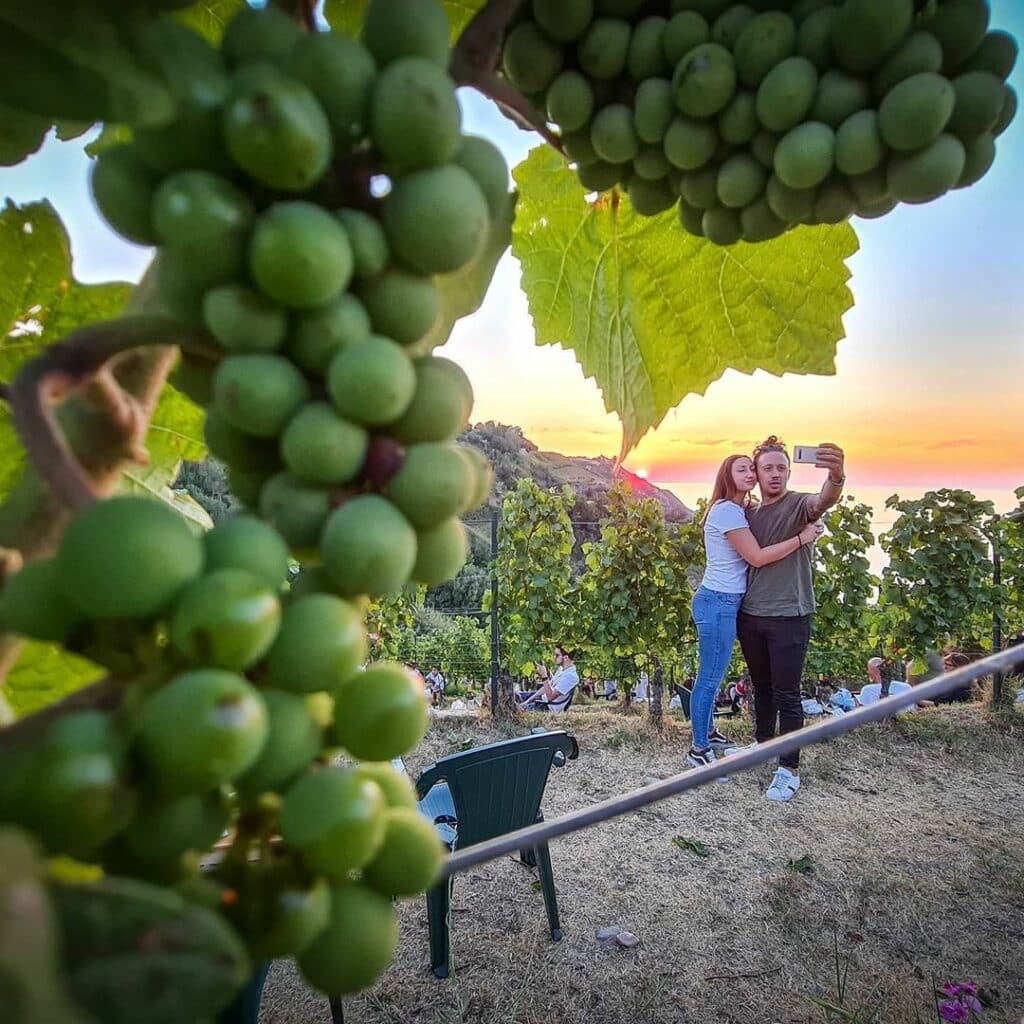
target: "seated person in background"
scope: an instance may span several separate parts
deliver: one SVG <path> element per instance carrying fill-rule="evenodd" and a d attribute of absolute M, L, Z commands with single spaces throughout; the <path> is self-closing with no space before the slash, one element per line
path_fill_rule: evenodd
<path fill-rule="evenodd" d="M 954 647 L 948 647 L 943 652 L 942 659 L 944 672 L 951 672 L 971 663 L 972 659 L 966 654 L 959 651 Z M 936 704 L 964 703 L 973 700 L 975 695 L 971 684 L 968 683 L 935 699 Z"/>
<path fill-rule="evenodd" d="M 581 693 L 591 698 L 595 697 L 595 681 L 593 677 L 585 676 L 582 680 L 580 686 Z"/>
<path fill-rule="evenodd" d="M 868 663 L 868 674 L 871 682 L 863 687 L 857 697 L 858 703 L 862 706 L 873 704 L 888 696 L 910 690 L 911 686 L 907 683 L 891 679 L 891 671 L 881 657 L 872 657 Z"/>
<path fill-rule="evenodd" d="M 634 699 L 638 701 L 646 701 L 648 698 L 649 684 L 649 677 L 647 671 L 642 671 L 634 694 Z"/>
<path fill-rule="evenodd" d="M 615 697 L 617 690 L 617 684 L 615 679 L 605 679 L 604 684 L 603 697 L 609 700 Z"/>
<path fill-rule="evenodd" d="M 551 712 L 563 712 L 569 704 L 574 689 L 579 683 L 579 674 L 574 664 L 573 653 L 559 643 L 554 649 L 554 659 L 557 667 L 550 679 L 544 678 L 539 689 L 530 695 L 518 694 L 519 706 L 522 710 L 545 710 Z M 546 668 L 541 675 L 547 677 Z"/>

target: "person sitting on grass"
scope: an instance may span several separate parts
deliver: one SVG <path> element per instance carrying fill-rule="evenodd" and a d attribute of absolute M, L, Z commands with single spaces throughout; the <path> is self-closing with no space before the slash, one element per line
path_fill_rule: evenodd
<path fill-rule="evenodd" d="M 548 678 L 547 669 L 540 665 L 542 681 L 540 688 L 530 694 L 517 694 L 520 710 L 535 710 L 556 713 L 565 711 L 569 704 L 574 690 L 579 683 L 579 675 L 574 663 L 573 652 L 560 643 L 554 647 L 554 659 L 557 670 Z"/>

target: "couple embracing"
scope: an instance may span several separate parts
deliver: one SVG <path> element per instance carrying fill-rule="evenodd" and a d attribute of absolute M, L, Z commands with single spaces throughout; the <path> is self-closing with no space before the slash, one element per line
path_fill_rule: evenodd
<path fill-rule="evenodd" d="M 714 750 L 730 743 L 713 725 L 714 698 L 728 669 L 737 635 L 753 684 L 757 742 L 763 742 L 803 727 L 800 686 L 815 607 L 811 547 L 823 529 L 818 519 L 839 499 L 845 479 L 844 453 L 831 442 L 818 446 L 815 465 L 828 473 L 818 494 L 789 491 L 791 465 L 787 447 L 772 435 L 749 455 L 730 455 L 719 468 L 703 523 L 707 562 L 702 583 L 693 598 L 692 612 L 699 636 L 699 669 L 691 699 L 693 741 L 686 760 L 694 767 L 714 763 Z M 766 795 L 772 801 L 790 801 L 799 787 L 799 751 L 783 756 Z M 759 502 L 751 494 L 756 486 L 760 492 Z"/>

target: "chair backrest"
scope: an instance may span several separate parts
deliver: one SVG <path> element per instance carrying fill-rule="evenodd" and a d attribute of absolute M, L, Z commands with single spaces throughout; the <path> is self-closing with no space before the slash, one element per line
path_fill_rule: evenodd
<path fill-rule="evenodd" d="M 447 756 L 426 769 L 417 780 L 417 789 L 421 799 L 437 782 L 447 783 L 458 821 L 457 847 L 463 848 L 532 824 L 536 821 L 551 765 L 560 751 L 564 758 L 574 759 L 579 755 L 576 739 L 562 729 L 494 743 Z"/>
<path fill-rule="evenodd" d="M 690 720 L 690 711 L 692 692 L 691 690 L 678 684 L 674 684 L 673 689 L 680 699 L 681 705 L 681 709 L 686 720 Z"/>

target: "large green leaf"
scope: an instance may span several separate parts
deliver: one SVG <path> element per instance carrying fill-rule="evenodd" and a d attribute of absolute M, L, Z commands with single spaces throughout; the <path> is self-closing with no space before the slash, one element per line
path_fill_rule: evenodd
<path fill-rule="evenodd" d="M 553 149 L 541 145 L 513 172 L 520 194 L 511 247 L 522 265 L 522 279 L 539 344 L 555 344 L 574 351 L 584 373 L 598 383 L 607 409 L 623 421 L 623 455 L 688 394 L 701 394 L 727 370 L 833 374 L 836 342 L 845 335 L 841 318 L 853 303 L 846 260 L 858 249 L 857 237 L 849 225 L 799 229 L 771 242 L 722 248 L 685 233 L 672 212 L 650 219 L 633 214 L 627 198 L 616 192 L 588 200 L 574 173 Z"/>
<path fill-rule="evenodd" d="M 324 13 L 332 28 L 358 36 L 368 0 L 325 0 Z M 453 43 L 476 13 L 484 6 L 485 0 L 441 0 L 447 15 L 450 29 L 450 38 Z"/>

